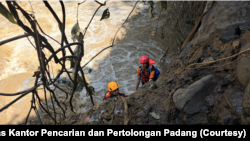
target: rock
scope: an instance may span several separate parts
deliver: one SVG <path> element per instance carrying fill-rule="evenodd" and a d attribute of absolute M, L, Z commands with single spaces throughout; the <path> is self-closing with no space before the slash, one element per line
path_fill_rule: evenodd
<path fill-rule="evenodd" d="M 179 89 L 174 93 L 173 97 L 173 100 L 175 104 L 175 106 L 180 112 L 184 106 L 186 102 L 186 100 L 181 97 L 185 96 L 183 94 L 185 93 L 186 89 Z"/>
<path fill-rule="evenodd" d="M 241 33 L 240 29 L 238 25 L 230 25 L 232 26 L 228 26 L 227 29 L 226 27 L 220 36 L 219 39 L 224 43 L 226 43 L 232 40 L 238 39 L 240 37 L 240 33 Z"/>
<path fill-rule="evenodd" d="M 239 118 L 242 112 L 242 106 L 241 106 L 242 104 L 243 92 L 238 88 L 233 87 L 228 89 L 224 92 L 223 96 L 224 95 L 226 101 L 230 108 L 234 110 L 234 111 L 238 114 Z"/>
<path fill-rule="evenodd" d="M 60 77 L 56 80 L 60 83 L 66 83 L 67 79 L 66 77 Z"/>
<path fill-rule="evenodd" d="M 66 77 L 59 77 L 55 83 L 56 84 L 61 83 L 62 84 L 63 83 L 70 87 L 74 86 L 73 85 L 71 81 L 71 80 Z"/>
<path fill-rule="evenodd" d="M 219 124 L 224 125 L 234 125 L 239 124 L 239 118 L 236 117 L 230 114 L 232 113 L 226 108 L 222 108 L 219 113 L 218 116 L 219 119 L 218 120 Z"/>
<path fill-rule="evenodd" d="M 214 58 L 213 57 L 209 57 L 209 58 L 204 59 L 203 63 L 211 61 L 214 61 Z"/>
<path fill-rule="evenodd" d="M 73 85 L 71 81 L 69 80 L 66 82 L 67 86 L 72 87 L 73 87 Z"/>
<path fill-rule="evenodd" d="M 250 79 L 250 66 L 249 61 L 250 63 L 250 58 L 244 57 L 241 58 L 241 59 L 237 61 L 237 75 L 238 79 L 243 86 L 244 87 L 246 87 Z M 250 49 L 250 43 L 247 44 L 241 48 L 240 52 L 244 51 L 248 49 Z M 250 56 L 250 52 L 249 51 L 243 54 Z"/>
<path fill-rule="evenodd" d="M 235 40 L 232 44 L 235 50 L 239 49 L 240 47 L 240 41 L 238 39 L 236 42 Z"/>
<path fill-rule="evenodd" d="M 203 78 L 189 86 L 185 92 L 188 97 L 190 97 L 189 101 L 188 102 L 183 109 L 184 112 L 188 114 L 192 114 L 197 112 L 201 110 L 202 107 L 204 107 L 203 100 L 204 102 L 204 97 L 208 96 L 210 94 L 209 87 L 212 91 L 214 86 L 213 85 L 217 83 L 217 77 L 214 75 L 210 75 L 203 77 Z"/>
<path fill-rule="evenodd" d="M 198 77 L 198 71 L 196 70 L 191 70 L 189 73 L 189 74 L 193 79 L 197 77 Z"/>
<path fill-rule="evenodd" d="M 212 57 L 209 57 L 208 60 L 209 61 L 213 61 L 216 60 Z"/>
<path fill-rule="evenodd" d="M 218 80 L 217 76 L 213 75 L 209 75 L 204 77 L 198 81 L 192 84 L 185 90 L 179 90 L 175 92 L 173 98 L 176 108 L 183 111 L 187 114 L 193 114 L 198 112 L 205 106 L 204 104 L 204 100 L 206 96 L 210 95 L 211 91 L 213 91 L 215 85 L 218 81 Z"/>
<path fill-rule="evenodd" d="M 83 70 L 84 74 L 90 74 L 93 70 L 92 69 L 87 67 L 88 68 L 84 68 Z"/>
<path fill-rule="evenodd" d="M 189 118 L 185 119 L 185 123 L 188 125 L 203 125 L 208 123 L 207 117 L 206 114 L 202 113 L 197 113 L 199 114 L 196 114 L 193 116 Z"/>
<path fill-rule="evenodd" d="M 246 88 L 243 96 L 242 107 L 242 112 L 241 116 L 242 124 L 246 124 L 249 125 L 250 123 L 250 83 L 249 83 Z"/>
<path fill-rule="evenodd" d="M 194 46 L 204 44 L 213 34 L 217 33 L 217 29 L 222 31 L 227 27 L 231 25 L 239 25 L 240 28 L 249 29 L 250 21 L 248 14 L 250 10 L 248 7 L 249 3 L 248 2 L 238 1 L 231 1 L 226 3 L 222 1 L 213 1 L 212 7 L 208 10 L 206 14 L 203 16 L 201 24 L 197 32 L 197 36 L 194 41 Z"/>
<path fill-rule="evenodd" d="M 207 106 L 211 107 L 214 106 L 215 102 L 214 104 L 214 95 L 210 95 L 206 97 L 205 96 L 205 101 Z"/>

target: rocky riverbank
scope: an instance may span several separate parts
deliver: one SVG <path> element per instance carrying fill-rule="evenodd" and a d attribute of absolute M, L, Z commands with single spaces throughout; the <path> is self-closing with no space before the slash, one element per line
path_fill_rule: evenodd
<path fill-rule="evenodd" d="M 250 76 L 249 72 L 250 66 L 248 62 L 250 60 L 247 56 L 249 52 L 240 53 L 243 51 L 250 49 L 249 30 L 250 29 L 249 22 L 250 2 L 220 2 L 214 1 L 211 8 L 203 17 L 201 24 L 192 41 L 185 44 L 173 58 L 169 64 L 165 64 L 165 68 L 162 71 L 159 79 L 155 82 L 148 83 L 126 98 L 109 99 L 91 108 L 86 112 L 73 116 L 64 124 L 131 124 L 135 125 L 146 124 L 185 124 L 192 125 L 199 124 L 206 125 L 217 124 L 224 125 L 249 124 L 250 120 L 249 112 L 250 100 L 250 85 L 249 81 Z"/>

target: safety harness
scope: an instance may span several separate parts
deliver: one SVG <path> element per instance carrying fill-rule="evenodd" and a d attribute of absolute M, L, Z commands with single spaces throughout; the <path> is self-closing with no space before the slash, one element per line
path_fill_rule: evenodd
<path fill-rule="evenodd" d="M 141 81 L 143 85 L 144 84 L 148 82 L 149 80 L 149 79 L 151 72 L 155 70 L 155 67 L 152 65 L 150 65 L 146 71 L 147 71 L 147 74 L 145 74 L 145 70 L 140 66 L 139 65 L 140 72 L 139 72 L 141 77 Z M 153 81 L 157 80 L 156 79 L 156 78 L 154 75 Z"/>

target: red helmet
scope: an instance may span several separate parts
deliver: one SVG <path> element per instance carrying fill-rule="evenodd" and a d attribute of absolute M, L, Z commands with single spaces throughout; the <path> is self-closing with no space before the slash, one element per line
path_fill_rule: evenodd
<path fill-rule="evenodd" d="M 139 61 L 139 63 L 148 63 L 149 62 L 149 58 L 146 56 L 142 56 Z"/>

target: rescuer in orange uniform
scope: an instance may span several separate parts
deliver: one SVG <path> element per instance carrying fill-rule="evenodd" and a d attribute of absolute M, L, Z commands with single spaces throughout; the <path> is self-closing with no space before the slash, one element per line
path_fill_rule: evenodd
<path fill-rule="evenodd" d="M 153 64 L 156 62 L 152 60 L 149 60 L 149 57 L 145 56 L 142 56 L 139 61 L 140 65 L 138 69 L 137 70 L 137 76 L 138 74 L 136 85 L 135 90 L 137 90 L 140 83 L 140 79 L 142 84 L 143 85 L 148 82 L 151 81 L 155 81 L 157 79 L 155 71 L 155 67 L 151 64 Z"/>
<path fill-rule="evenodd" d="M 120 97 L 118 96 L 126 97 L 130 95 L 128 94 L 119 93 L 119 87 L 117 83 L 113 81 L 108 84 L 108 89 L 109 91 L 105 94 L 104 99 L 105 101 L 107 98 L 116 97 Z"/>

